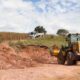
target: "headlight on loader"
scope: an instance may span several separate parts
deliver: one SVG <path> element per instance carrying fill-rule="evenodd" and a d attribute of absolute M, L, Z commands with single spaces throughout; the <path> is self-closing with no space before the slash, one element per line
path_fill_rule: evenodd
<path fill-rule="evenodd" d="M 58 55 L 60 51 L 59 49 L 54 49 L 53 52 L 54 56 L 58 56 Z"/>

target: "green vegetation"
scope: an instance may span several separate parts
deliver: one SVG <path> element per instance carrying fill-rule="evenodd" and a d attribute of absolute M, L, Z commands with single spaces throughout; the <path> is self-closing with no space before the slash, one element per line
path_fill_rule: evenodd
<path fill-rule="evenodd" d="M 61 45 L 65 45 L 63 46 L 67 45 L 67 43 L 64 37 L 60 36 L 46 35 L 45 37 L 33 39 L 22 40 L 16 41 L 12 41 L 8 43 L 12 46 L 15 45 L 44 45 L 50 47 L 54 45 L 58 45 L 56 46 L 61 47 Z"/>
<path fill-rule="evenodd" d="M 37 26 L 34 30 L 35 32 L 40 33 L 46 33 L 47 32 L 43 26 Z"/>
<path fill-rule="evenodd" d="M 57 32 L 58 35 L 65 36 L 69 33 L 69 31 L 65 29 L 59 29 Z"/>

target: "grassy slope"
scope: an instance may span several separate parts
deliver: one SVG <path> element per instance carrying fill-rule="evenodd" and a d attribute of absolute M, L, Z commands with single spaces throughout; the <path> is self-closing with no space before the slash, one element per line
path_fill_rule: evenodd
<path fill-rule="evenodd" d="M 49 35 L 42 38 L 30 39 L 18 41 L 13 42 L 15 41 L 11 42 L 12 45 L 12 43 L 15 44 L 25 44 L 30 45 L 28 44 L 35 45 L 44 45 L 49 47 L 54 45 L 58 45 L 56 46 L 61 47 L 61 45 L 66 45 L 67 44 L 64 37 L 58 36 L 49 36 Z"/>

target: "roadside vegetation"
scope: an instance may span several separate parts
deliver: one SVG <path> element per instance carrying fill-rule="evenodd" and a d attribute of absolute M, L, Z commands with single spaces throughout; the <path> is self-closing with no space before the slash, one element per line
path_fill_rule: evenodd
<path fill-rule="evenodd" d="M 56 32 L 57 36 L 55 35 L 51 35 L 47 34 L 47 33 L 46 29 L 42 26 L 37 26 L 35 27 L 33 32 L 30 33 L 32 34 L 28 33 L 20 33 L 6 32 L 0 32 L 0 43 L 5 41 L 10 43 L 8 44 L 13 47 L 17 47 L 16 46 L 20 47 L 24 46 L 23 47 L 26 45 L 41 45 L 45 46 L 50 47 L 54 45 L 58 46 L 59 47 L 63 46 L 61 45 L 66 46 L 67 44 L 67 43 L 65 39 L 65 36 L 69 33 L 68 30 L 62 29 L 60 29 Z M 34 33 L 36 33 L 37 36 L 36 37 Z M 42 34 L 37 34 L 39 33 L 44 33 Z"/>
<path fill-rule="evenodd" d="M 11 46 L 22 45 L 20 46 L 25 45 L 43 45 L 49 47 L 53 46 L 54 45 L 58 45 L 56 46 L 61 47 L 63 44 L 64 46 L 68 44 L 67 43 L 64 37 L 63 36 L 59 36 L 47 35 L 43 36 L 45 37 L 41 37 L 33 39 L 22 40 L 10 41 L 9 42 L 10 47 Z"/>

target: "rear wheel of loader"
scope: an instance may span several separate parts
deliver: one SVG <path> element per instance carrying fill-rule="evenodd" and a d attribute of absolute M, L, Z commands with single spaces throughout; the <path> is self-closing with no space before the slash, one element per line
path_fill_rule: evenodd
<path fill-rule="evenodd" d="M 60 53 L 58 55 L 58 64 L 65 64 L 65 60 L 66 60 L 64 55 L 63 54 L 61 50 Z"/>
<path fill-rule="evenodd" d="M 68 52 L 67 57 L 67 65 L 74 65 L 78 62 L 75 60 L 73 60 L 74 56 L 74 53 L 72 52 Z"/>

